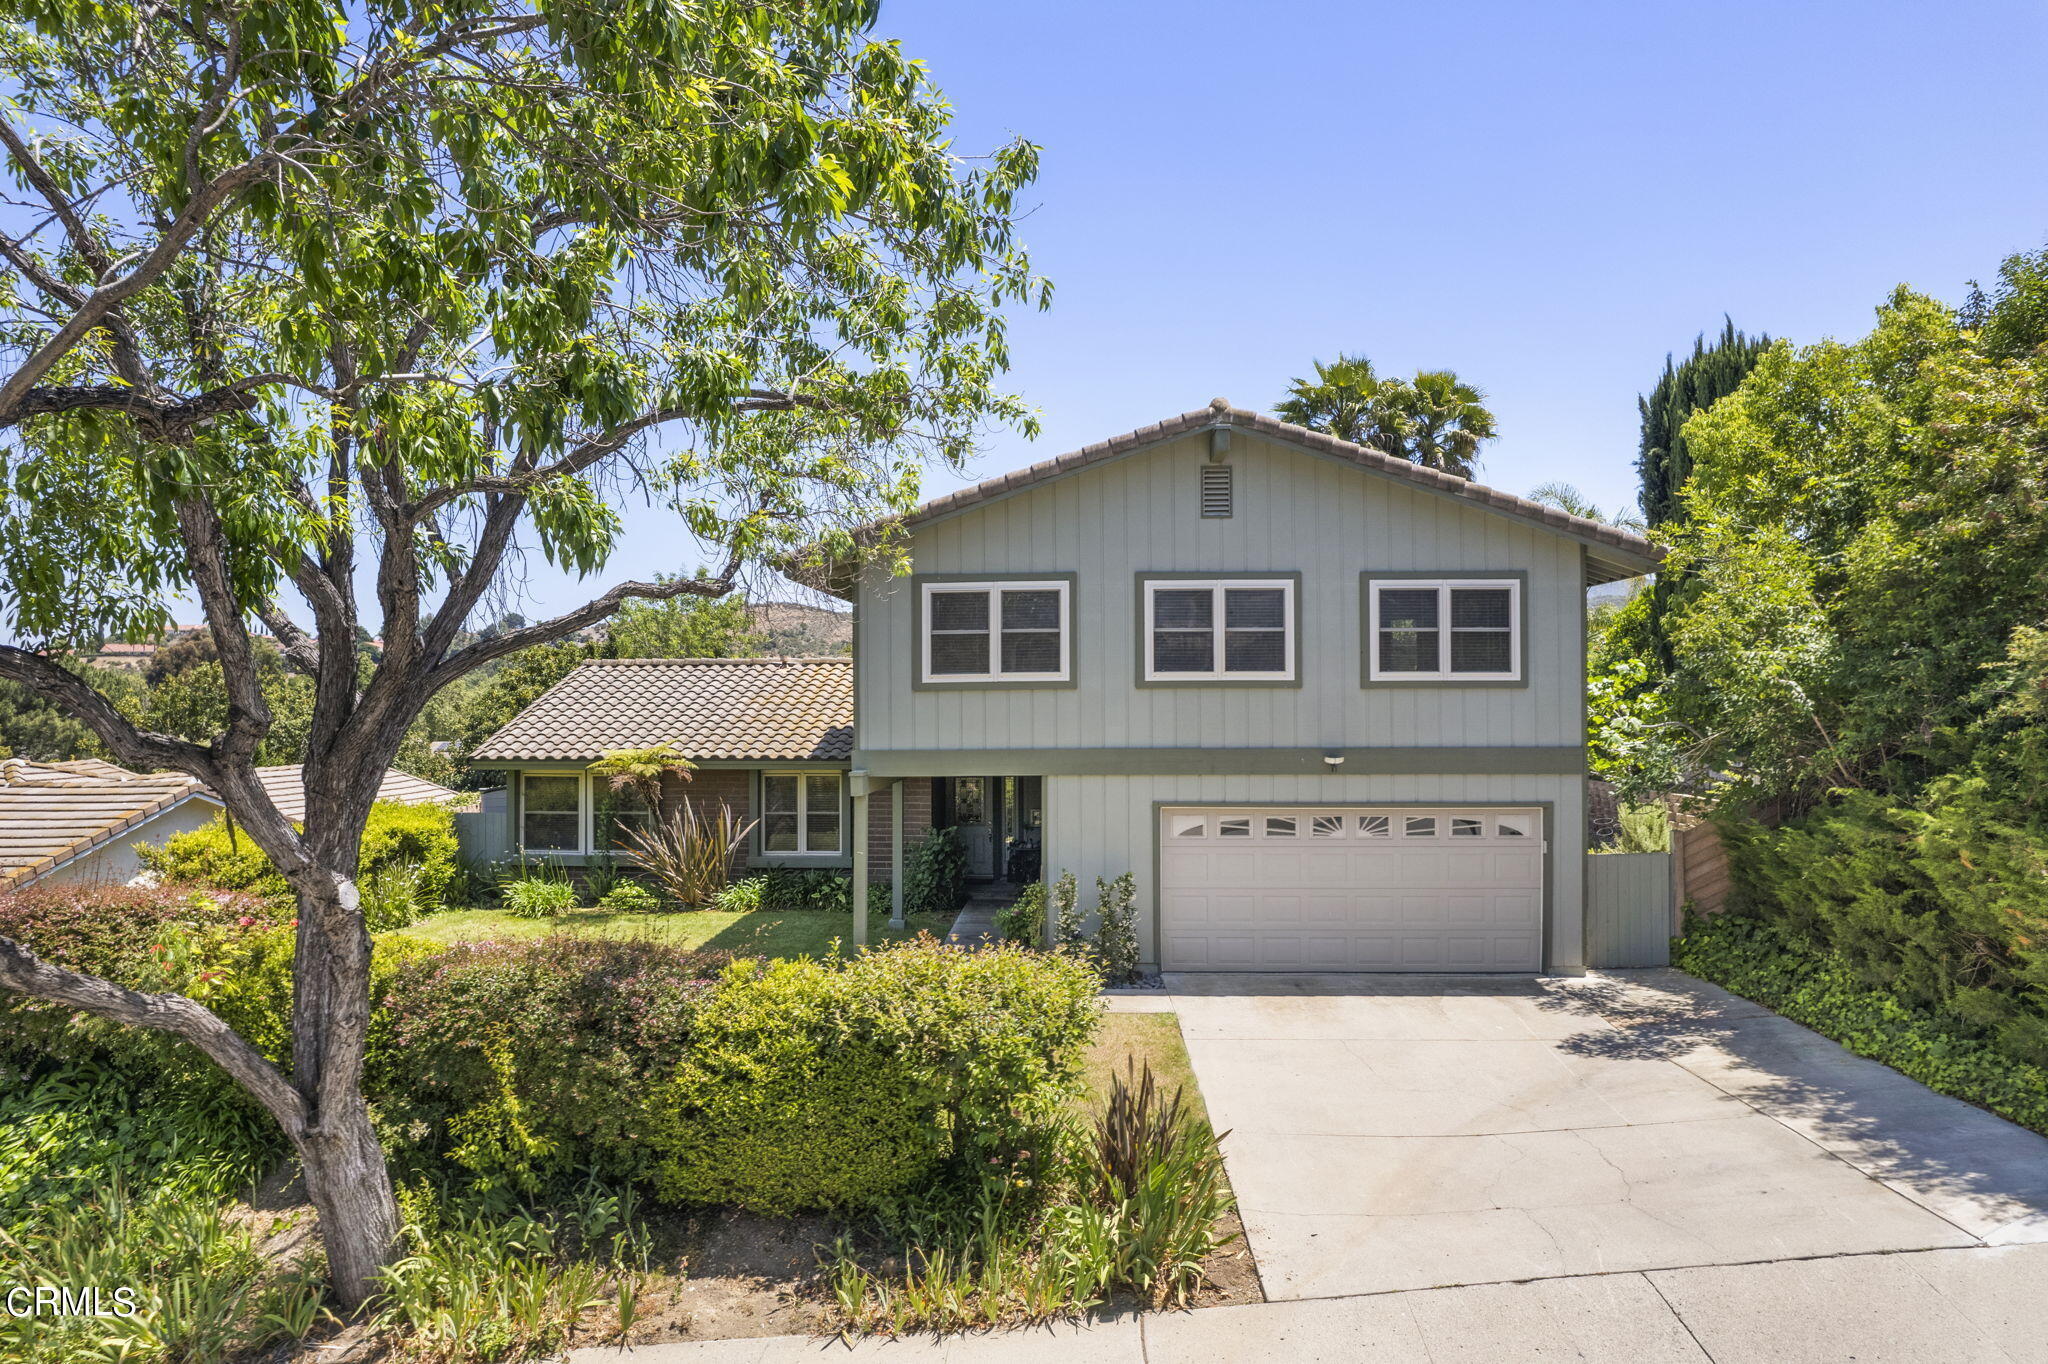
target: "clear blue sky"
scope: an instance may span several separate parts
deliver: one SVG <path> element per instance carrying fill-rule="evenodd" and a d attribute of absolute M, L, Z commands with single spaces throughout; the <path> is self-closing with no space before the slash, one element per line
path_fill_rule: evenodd
<path fill-rule="evenodd" d="M 1637 396 L 1653 383 L 1664 356 L 1722 320 L 1802 341 L 1861 335 L 1886 291 L 1901 281 L 1952 300 L 2008 253 L 2048 242 L 2048 9 L 2019 3 L 1471 4 L 962 3 L 958 0 L 884 0 L 880 29 L 928 64 L 957 110 L 960 149 L 981 151 L 1015 132 L 1044 146 L 1043 173 L 1024 237 L 1057 290 L 1051 312 L 1016 318 L 1014 386 L 1044 413 L 1041 439 L 996 438 L 974 473 L 995 474 L 1223 397 L 1266 409 L 1312 358 L 1362 350 L 1383 368 L 1451 367 L 1487 391 L 1504 435 L 1485 454 L 1481 480 L 1518 492 L 1550 479 L 1570 480 L 1607 507 L 1633 502 Z M 662 568 L 675 543 L 641 516 L 614 574 Z M 542 573 L 533 583 L 543 606 L 569 606 L 574 585 Z"/>
<path fill-rule="evenodd" d="M 1886 291 L 1902 281 L 1951 300 L 2009 253 L 2048 241 L 2048 9 L 2019 3 L 1466 4 L 963 3 L 959 0 L 885 0 L 879 28 L 926 62 L 958 111 L 959 148 L 979 152 L 1017 133 L 1044 146 L 1043 172 L 1023 235 L 1057 291 L 1050 313 L 1016 318 L 1014 386 L 1044 413 L 1042 439 L 997 438 L 974 471 L 982 478 L 1224 397 L 1266 409 L 1313 358 L 1360 350 L 1385 369 L 1452 368 L 1487 391 L 1504 436 L 1485 452 L 1481 480 L 1518 492 L 1550 479 L 1569 480 L 1610 508 L 1633 501 L 1637 395 L 1653 384 L 1664 357 L 1722 319 L 1803 342 L 1862 334 Z M 636 512 L 630 541 L 605 577 L 686 568 L 666 518 Z M 573 606 L 589 589 L 537 566 L 530 588 L 541 610 Z"/>

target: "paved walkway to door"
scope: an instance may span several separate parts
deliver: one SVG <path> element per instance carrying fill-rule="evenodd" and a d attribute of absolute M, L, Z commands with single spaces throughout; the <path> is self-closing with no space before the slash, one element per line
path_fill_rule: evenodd
<path fill-rule="evenodd" d="M 1765 1010 L 1671 970 L 1578 979 L 1179 974 L 1166 981 L 1214 1124 L 1230 1131 L 1225 1159 L 1269 1300 L 1306 1299 L 1566 1277 L 2048 1241 L 2048 1140 L 1929 1090 Z"/>

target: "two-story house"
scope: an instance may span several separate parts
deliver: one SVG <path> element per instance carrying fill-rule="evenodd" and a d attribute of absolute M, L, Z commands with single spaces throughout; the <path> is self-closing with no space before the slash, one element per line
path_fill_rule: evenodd
<path fill-rule="evenodd" d="M 910 574 L 835 564 L 813 580 L 854 605 L 854 663 L 757 662 L 744 670 L 811 688 L 826 670 L 850 684 L 848 703 L 812 727 L 766 724 L 715 759 L 747 774 L 720 789 L 759 820 L 751 860 L 848 866 L 858 886 L 891 875 L 905 845 L 893 831 L 958 827 L 979 875 L 1077 873 L 1091 903 L 1094 877 L 1136 874 L 1142 955 L 1165 970 L 1530 971 L 1584 969 L 1585 895 L 1585 588 L 1653 570 L 1659 551 L 1639 537 L 1221 402 L 934 500 L 904 520 Z M 572 677 L 481 749 L 481 760 L 509 768 L 543 753 L 506 739 L 576 724 L 563 705 L 586 683 Z M 631 742 L 652 742 L 656 729 L 694 755 L 705 739 L 689 707 L 649 701 L 672 719 L 634 729 Z M 555 777 L 629 741 L 587 724 L 580 745 L 552 748 Z M 588 839 L 592 791 L 558 779 L 541 794 L 575 816 Z M 735 664 L 588 664 L 582 673 L 711 674 Z"/>

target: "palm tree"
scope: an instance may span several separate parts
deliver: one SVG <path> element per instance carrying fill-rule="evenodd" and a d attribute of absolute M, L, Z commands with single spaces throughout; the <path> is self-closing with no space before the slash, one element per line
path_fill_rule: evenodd
<path fill-rule="evenodd" d="M 1484 405 L 1484 394 L 1474 386 L 1460 380 L 1453 371 L 1419 371 L 1400 397 L 1405 407 L 1407 438 L 1404 452 L 1412 462 L 1469 480 L 1476 472 L 1479 445 L 1498 436 L 1494 416 Z"/>
<path fill-rule="evenodd" d="M 1627 508 L 1611 513 L 1606 512 L 1572 484 L 1555 481 L 1539 485 L 1526 495 L 1528 500 L 1552 507 L 1571 515 L 1639 534 L 1645 530 L 1645 523 L 1637 511 Z"/>
<path fill-rule="evenodd" d="M 1399 380 L 1382 380 L 1376 373 L 1368 358 L 1341 354 L 1334 363 L 1314 362 L 1315 379 L 1293 379 L 1288 396 L 1274 411 L 1284 421 L 1346 441 L 1395 452 L 1387 437 L 1399 434 L 1386 428 L 1389 414 L 1386 389 L 1403 386 Z"/>
<path fill-rule="evenodd" d="M 1366 357 L 1340 354 L 1335 363 L 1314 362 L 1314 380 L 1294 379 L 1287 398 L 1274 409 L 1283 420 L 1463 478 L 1472 478 L 1479 446 L 1497 435 L 1494 416 L 1483 404 L 1484 394 L 1449 371 L 1419 371 L 1412 380 L 1379 377 Z"/>

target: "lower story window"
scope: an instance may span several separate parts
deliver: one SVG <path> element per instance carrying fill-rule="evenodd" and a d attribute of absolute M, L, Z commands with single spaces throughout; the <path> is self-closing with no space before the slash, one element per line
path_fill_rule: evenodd
<path fill-rule="evenodd" d="M 769 854 L 836 854 L 842 850 L 842 776 L 836 772 L 817 773 L 765 773 L 762 778 L 762 849 Z"/>
<path fill-rule="evenodd" d="M 656 822 L 655 812 L 642 791 L 632 787 L 602 789 L 597 792 L 597 847 L 631 852 L 636 846 L 633 835 L 637 832 L 652 832 Z"/>
<path fill-rule="evenodd" d="M 522 811 L 521 843 L 527 851 L 572 853 L 580 851 L 581 795 L 582 778 L 572 774 L 528 774 L 523 779 L 521 807 Z"/>

